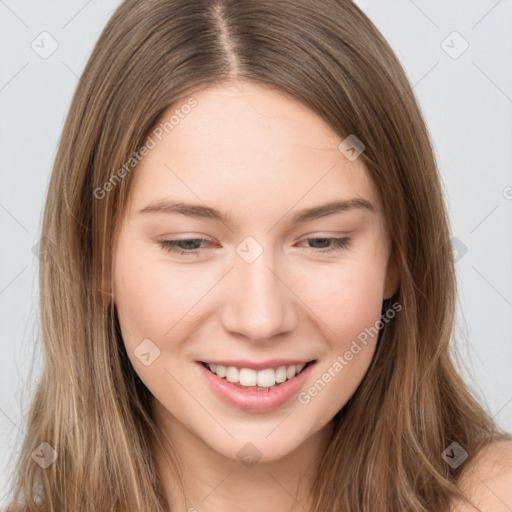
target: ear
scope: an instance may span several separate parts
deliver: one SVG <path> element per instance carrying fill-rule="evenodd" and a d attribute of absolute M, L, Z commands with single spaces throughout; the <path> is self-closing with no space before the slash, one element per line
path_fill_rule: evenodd
<path fill-rule="evenodd" d="M 386 271 L 386 275 L 383 293 L 383 300 L 391 298 L 398 290 L 400 282 L 400 275 L 398 262 L 396 257 L 394 251 L 393 251 L 389 258 Z"/>

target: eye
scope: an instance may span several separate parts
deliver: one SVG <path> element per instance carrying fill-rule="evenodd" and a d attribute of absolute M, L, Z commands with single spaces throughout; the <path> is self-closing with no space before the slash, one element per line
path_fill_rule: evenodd
<path fill-rule="evenodd" d="M 159 241 L 160 246 L 168 251 L 187 256 L 198 256 L 198 252 L 201 248 L 197 246 L 204 242 L 209 243 L 209 240 L 198 238 L 190 238 L 186 239 L 164 240 Z M 325 237 L 327 238 L 310 238 L 303 241 L 310 242 L 319 243 L 324 247 L 318 248 L 312 248 L 317 252 L 323 253 L 345 249 L 350 245 L 350 237 L 334 238 Z M 325 249 L 325 243 L 327 243 L 331 246 Z"/>
<path fill-rule="evenodd" d="M 190 247 L 197 245 L 197 242 L 209 242 L 208 240 L 199 238 L 189 238 L 187 239 L 163 240 L 159 240 L 159 244 L 167 251 L 177 253 L 181 255 L 191 256 L 193 255 L 198 256 L 197 250 L 200 248 L 196 247 Z M 185 248 L 180 247 L 180 244 L 184 244 Z"/>
<path fill-rule="evenodd" d="M 333 251 L 340 250 L 347 248 L 350 244 L 350 237 L 332 238 L 327 237 L 325 238 L 309 238 L 304 241 L 309 242 L 313 241 L 315 242 L 323 242 L 319 245 L 324 245 L 325 242 L 333 242 L 329 248 L 326 249 L 322 248 L 316 250 L 322 253 Z"/>

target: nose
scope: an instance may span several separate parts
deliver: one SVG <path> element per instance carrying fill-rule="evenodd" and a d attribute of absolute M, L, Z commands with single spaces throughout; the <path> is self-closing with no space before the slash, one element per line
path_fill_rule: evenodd
<path fill-rule="evenodd" d="M 299 301 L 293 291 L 293 283 L 288 283 L 287 275 L 273 259 L 270 251 L 264 251 L 262 255 L 250 264 L 236 255 L 233 268 L 225 282 L 226 291 L 225 300 L 221 307 L 221 320 L 224 328 L 233 335 L 243 336 L 252 342 L 260 342 L 271 341 L 277 336 L 293 331 L 297 323 Z"/>

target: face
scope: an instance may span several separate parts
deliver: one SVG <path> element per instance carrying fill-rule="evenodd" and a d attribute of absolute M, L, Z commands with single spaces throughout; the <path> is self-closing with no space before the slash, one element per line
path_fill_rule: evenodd
<path fill-rule="evenodd" d="M 390 261 L 390 244 L 378 194 L 360 157 L 350 160 L 337 148 L 343 140 L 322 120 L 302 104 L 271 89 L 242 83 L 234 83 L 196 93 L 193 108 L 170 107 L 161 118 L 167 121 L 177 108 L 182 114 L 169 130 L 151 136 L 156 144 L 142 160 L 134 172 L 133 194 L 114 252 L 114 297 L 127 352 L 138 375 L 154 396 L 154 414 L 171 434 L 185 433 L 206 448 L 231 459 L 240 458 L 239 450 L 251 441 L 262 460 L 275 460 L 297 449 L 328 424 L 356 390 L 371 362 L 378 336 L 366 334 L 379 322 L 383 299 L 393 295 L 396 284 Z M 352 208 L 317 210 L 326 204 L 359 199 Z M 216 363 L 217 376 L 200 363 Z M 250 389 L 254 384 L 272 389 Z"/>

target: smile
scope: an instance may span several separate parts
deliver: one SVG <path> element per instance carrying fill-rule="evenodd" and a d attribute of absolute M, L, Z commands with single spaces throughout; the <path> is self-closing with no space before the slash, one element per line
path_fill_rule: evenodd
<path fill-rule="evenodd" d="M 202 362 L 201 364 L 212 373 L 236 386 L 254 390 L 270 390 L 282 383 L 292 379 L 301 373 L 306 367 L 315 362 L 315 360 L 304 363 L 287 365 L 282 365 L 272 368 L 265 368 L 260 370 L 256 370 L 251 368 L 231 366 Z"/>
<path fill-rule="evenodd" d="M 318 360 L 302 361 L 276 360 L 259 363 L 250 363 L 246 361 L 219 361 L 212 363 L 198 361 L 194 362 L 204 382 L 217 397 L 230 406 L 246 412 L 255 413 L 268 413 L 288 403 L 306 384 Z"/>

